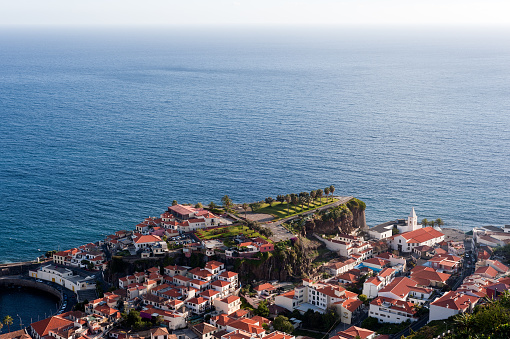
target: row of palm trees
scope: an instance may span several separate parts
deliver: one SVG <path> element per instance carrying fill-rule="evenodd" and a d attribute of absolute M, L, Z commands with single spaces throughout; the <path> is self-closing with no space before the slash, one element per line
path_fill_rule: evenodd
<path fill-rule="evenodd" d="M 444 225 L 444 221 L 440 218 L 438 218 L 435 220 L 429 220 L 425 218 L 426 219 L 422 219 L 421 224 L 426 227 L 427 226 L 436 226 L 440 227 Z"/>
<path fill-rule="evenodd" d="M 322 203 L 322 197 L 326 194 L 327 201 L 334 194 L 335 188 L 333 184 L 329 186 L 324 188 L 324 190 L 321 189 L 313 190 L 310 192 L 303 192 L 296 194 L 278 195 L 275 200 L 271 197 L 267 197 L 264 201 L 271 206 L 276 201 L 282 203 L 286 202 L 288 206 L 287 205 L 288 213 L 290 210 L 290 205 L 301 205 L 301 209 L 304 209 L 304 204 L 307 204 L 310 209 L 310 203 L 315 202 L 318 198 Z M 228 195 L 225 195 L 222 199 L 222 204 L 225 210 L 229 211 L 233 205 L 232 201 Z M 250 208 L 250 205 L 244 202 L 241 206 L 245 213 L 245 218 L 247 210 Z M 257 206 L 260 206 L 260 203 L 254 203 L 256 204 L 251 204 L 252 210 Z M 218 206 L 211 201 L 209 208 L 217 207 Z M 174 201 L 175 205 L 178 202 Z"/>
<path fill-rule="evenodd" d="M 278 195 L 275 200 L 281 203 L 287 202 L 287 212 L 290 213 L 290 205 L 295 205 L 293 206 L 301 205 L 301 209 L 303 210 L 306 203 L 310 209 L 310 203 L 315 202 L 318 198 L 322 203 L 322 198 L 324 193 L 329 200 L 329 194 L 333 195 L 335 188 L 333 185 L 327 187 L 323 190 L 321 189 L 313 190 L 309 192 L 302 192 L 298 194 L 293 194 L 295 193 L 284 195 Z M 269 197 L 264 200 L 271 206 L 274 201 L 273 197 Z"/>
<path fill-rule="evenodd" d="M 4 321 L 0 322 L 0 333 L 4 325 L 7 325 L 8 327 L 8 332 L 10 332 L 10 325 L 14 324 L 13 323 L 13 318 L 11 316 L 7 315 L 3 318 L 3 320 Z"/>

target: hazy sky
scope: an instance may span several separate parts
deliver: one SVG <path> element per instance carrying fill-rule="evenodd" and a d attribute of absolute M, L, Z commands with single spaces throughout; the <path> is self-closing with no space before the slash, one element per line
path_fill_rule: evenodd
<path fill-rule="evenodd" d="M 483 24 L 510 25 L 510 0 L 504 0 L 281 0 L 141 0 L 137 1 L 131 0 L 0 0 L 0 24 L 9 25 L 60 25 L 64 24 L 83 25 L 145 25 L 149 24 L 162 25 L 189 24 L 193 25 L 210 24 L 373 24 Z"/>

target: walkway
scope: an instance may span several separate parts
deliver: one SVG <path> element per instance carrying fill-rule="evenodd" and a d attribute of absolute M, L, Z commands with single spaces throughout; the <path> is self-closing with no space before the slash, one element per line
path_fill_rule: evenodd
<path fill-rule="evenodd" d="M 273 231 L 273 235 L 270 239 L 276 242 L 283 240 L 287 240 L 295 236 L 293 234 L 282 226 L 282 224 L 295 219 L 315 213 L 317 210 L 321 211 L 327 209 L 333 208 L 342 204 L 344 204 L 354 198 L 353 196 L 347 196 L 343 197 L 339 196 L 335 196 L 338 200 L 331 203 L 309 211 L 296 215 L 289 217 L 273 222 L 269 222 L 263 225 L 269 228 Z"/>

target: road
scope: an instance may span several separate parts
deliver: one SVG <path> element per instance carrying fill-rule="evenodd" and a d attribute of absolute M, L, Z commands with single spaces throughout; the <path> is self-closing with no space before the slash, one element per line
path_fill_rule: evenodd
<path fill-rule="evenodd" d="M 347 202 L 353 198 L 352 196 L 343 197 L 335 196 L 338 200 L 327 205 L 322 206 L 316 209 L 293 216 L 289 217 L 273 222 L 268 222 L 263 225 L 267 227 L 274 233 L 270 240 L 277 242 L 283 240 L 287 240 L 295 236 L 293 234 L 282 226 L 282 224 L 297 218 L 315 213 L 318 209 L 320 211 L 338 206 Z"/>

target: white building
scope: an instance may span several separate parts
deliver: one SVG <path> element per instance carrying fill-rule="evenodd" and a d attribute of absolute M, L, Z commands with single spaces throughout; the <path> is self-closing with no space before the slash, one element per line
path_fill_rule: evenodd
<path fill-rule="evenodd" d="M 236 296 L 229 296 L 229 297 L 222 299 L 214 299 L 213 303 L 215 308 L 217 312 L 226 314 L 228 315 L 235 312 L 240 309 L 241 304 L 241 300 L 240 297 Z"/>
<path fill-rule="evenodd" d="M 309 309 L 323 313 L 329 308 L 334 308 L 341 317 L 341 321 L 345 323 L 350 323 L 353 315 L 360 307 L 362 303 L 358 298 L 358 294 L 348 291 L 340 285 L 335 285 L 324 283 L 314 282 L 308 279 L 304 279 L 302 285 L 289 292 L 279 295 L 275 297 L 275 304 L 285 308 L 290 311 L 298 310 L 303 314 Z"/>
<path fill-rule="evenodd" d="M 380 273 L 373 277 L 368 278 L 363 285 L 363 294 L 369 298 L 373 298 L 377 297 L 379 291 L 388 285 L 393 279 L 395 274 L 395 270 L 391 268 L 384 268 Z"/>
<path fill-rule="evenodd" d="M 378 319 L 379 322 L 394 323 L 399 323 L 404 322 L 408 320 L 415 321 L 417 320 L 416 313 L 417 312 L 412 302 L 405 301 L 393 299 L 385 297 L 378 297 L 370 303 L 369 316 Z"/>
<path fill-rule="evenodd" d="M 444 241 L 444 234 L 437 230 L 431 227 L 425 227 L 408 232 L 396 235 L 390 238 L 388 242 L 391 249 L 400 251 L 408 253 L 412 252 L 415 247 L 427 245 L 433 247 L 437 243 Z"/>
<path fill-rule="evenodd" d="M 449 317 L 460 313 L 471 312 L 476 304 L 480 298 L 470 295 L 464 294 L 454 291 L 450 291 L 430 304 L 430 309 L 429 322 L 435 320 L 447 319 Z"/>
<path fill-rule="evenodd" d="M 78 275 L 74 275 L 73 271 L 69 269 L 50 264 L 39 267 L 36 271 L 29 270 L 29 276 L 42 280 L 51 281 L 60 285 L 66 288 L 75 292 L 82 290 L 95 289 L 96 286 L 94 277 L 92 276 L 83 277 Z"/>

